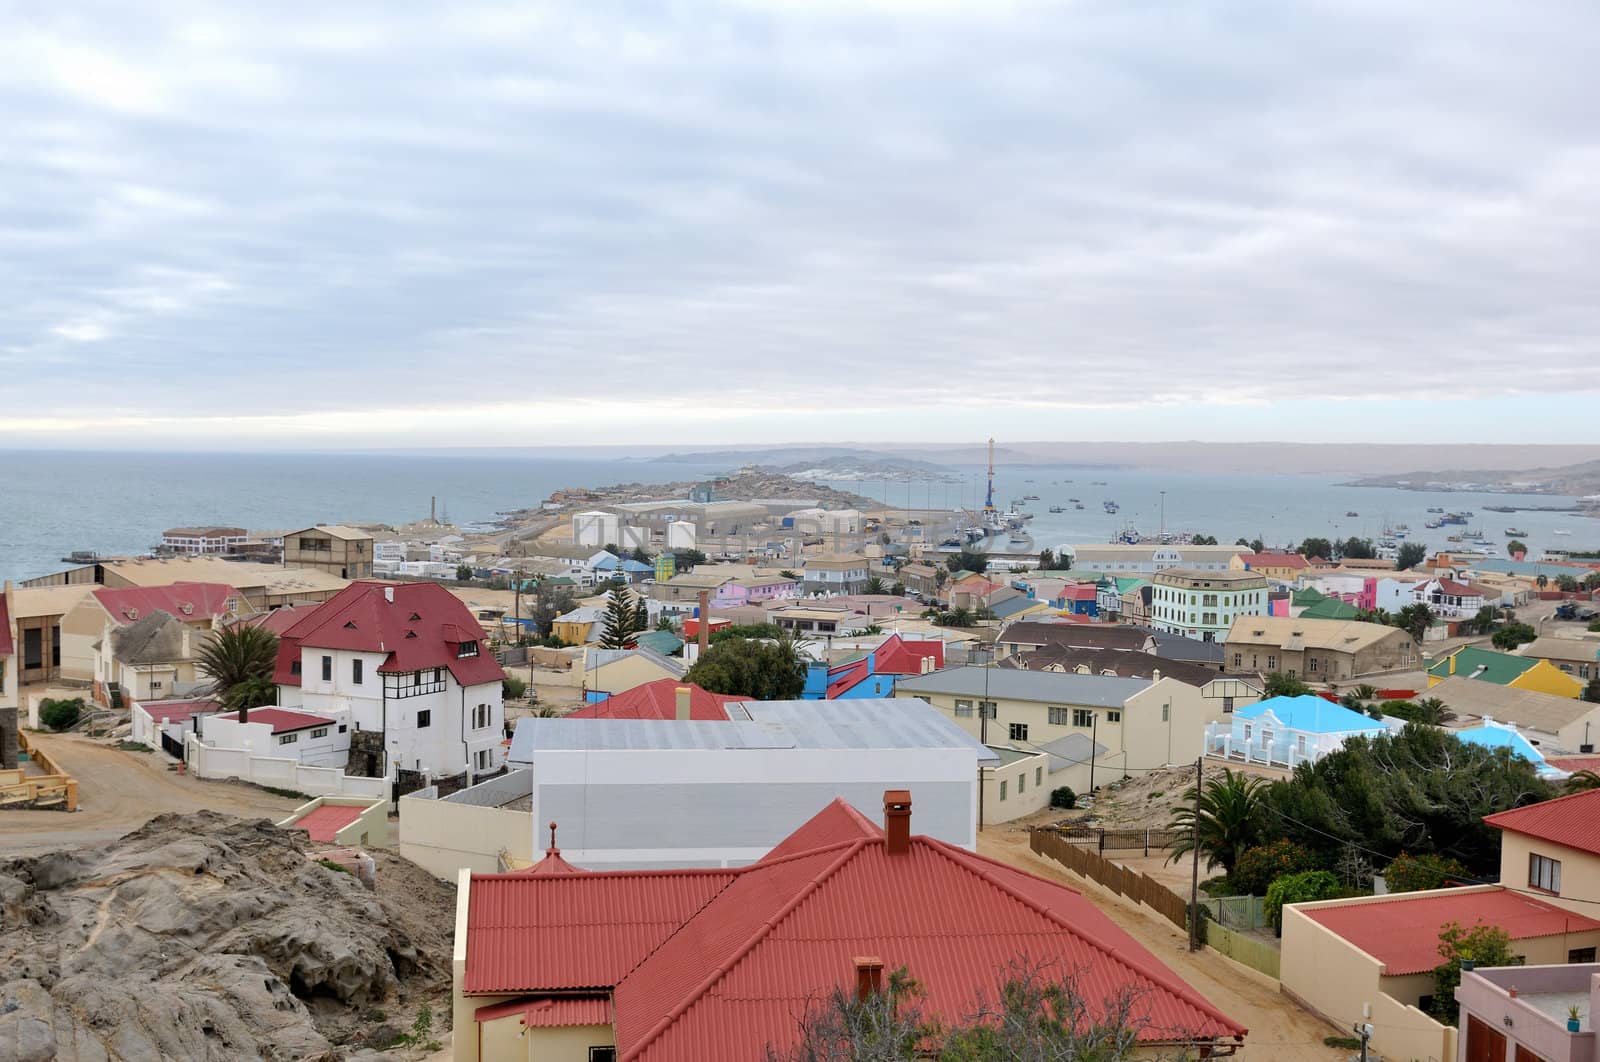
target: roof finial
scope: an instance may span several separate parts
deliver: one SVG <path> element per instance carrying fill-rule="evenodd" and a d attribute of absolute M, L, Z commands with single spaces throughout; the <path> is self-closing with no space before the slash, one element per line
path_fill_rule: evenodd
<path fill-rule="evenodd" d="M 557 823 L 553 820 L 549 823 L 550 837 L 550 842 L 547 851 L 547 855 L 559 855 L 559 850 L 556 845 L 556 835 Z"/>

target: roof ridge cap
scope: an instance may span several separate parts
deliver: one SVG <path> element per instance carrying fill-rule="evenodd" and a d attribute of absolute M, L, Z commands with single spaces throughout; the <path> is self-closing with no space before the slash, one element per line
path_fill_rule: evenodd
<path fill-rule="evenodd" d="M 1059 916 L 990 872 L 987 868 L 971 865 L 966 861 L 974 855 L 942 841 L 924 835 L 912 839 L 923 841 L 950 860 L 1076 936 L 1098 948 L 1110 959 L 1135 971 L 1205 1012 L 1229 1025 L 1238 1025 L 1192 988 L 1175 973 L 1156 960 L 1167 977 L 1162 977 L 1140 962 L 1135 961 L 1093 934 Z M 1088 900 L 1082 893 L 1067 888 L 1072 893 Z M 1046 884 L 1065 888 L 1041 878 Z M 1022 873 L 1028 873 L 1014 867 L 1007 868 Z"/>
<path fill-rule="evenodd" d="M 863 838 L 841 844 L 844 850 L 815 876 L 774 914 L 762 922 L 744 943 L 720 963 L 698 984 L 694 986 L 653 1026 L 619 1057 L 625 1060 L 635 1058 L 647 1047 L 656 1041 L 700 998 L 746 956 L 828 878 L 872 841 Z M 738 868 L 741 872 L 758 867 L 769 867 L 828 850 L 832 845 L 781 859 L 769 864 L 751 864 L 747 867 Z M 637 964 L 617 982 L 619 990 L 637 968 Z M 662 941 L 662 945 L 677 935 L 687 923 L 687 919 L 675 931 Z M 711 903 L 709 899 L 699 910 L 703 910 Z M 876 843 L 883 843 L 881 837 Z"/>

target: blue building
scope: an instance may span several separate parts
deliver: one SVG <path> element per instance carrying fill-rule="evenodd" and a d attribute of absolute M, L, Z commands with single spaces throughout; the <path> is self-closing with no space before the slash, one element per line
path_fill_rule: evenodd
<path fill-rule="evenodd" d="M 1342 746 L 1350 737 L 1379 735 L 1389 731 L 1389 725 L 1316 695 L 1279 696 L 1237 708 L 1229 722 L 1207 724 L 1206 733 L 1206 754 L 1228 760 L 1292 768 L 1302 763 L 1312 762 Z"/>

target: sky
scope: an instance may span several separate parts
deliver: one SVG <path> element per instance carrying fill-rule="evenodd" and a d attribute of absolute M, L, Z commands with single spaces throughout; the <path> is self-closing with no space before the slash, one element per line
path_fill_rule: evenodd
<path fill-rule="evenodd" d="M 1600 6 L 1589 0 L 1507 3 L 826 0 L 516 3 L 70 4 L 0 1 L 0 446 L 199 445 L 269 447 L 979 440 L 983 438 L 1600 442 L 1600 133 L 1592 65 L 1600 49 Z"/>

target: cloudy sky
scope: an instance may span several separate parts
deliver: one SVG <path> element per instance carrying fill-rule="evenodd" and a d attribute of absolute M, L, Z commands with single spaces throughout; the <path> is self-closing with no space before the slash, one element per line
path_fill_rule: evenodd
<path fill-rule="evenodd" d="M 1592 0 L 1503 3 L 850 0 L 270 5 L 56 3 L 0 0 L 0 445 L 95 445 L 108 440 L 277 446 L 1027 438 L 1596 441 L 1600 370 L 1600 7 Z"/>

